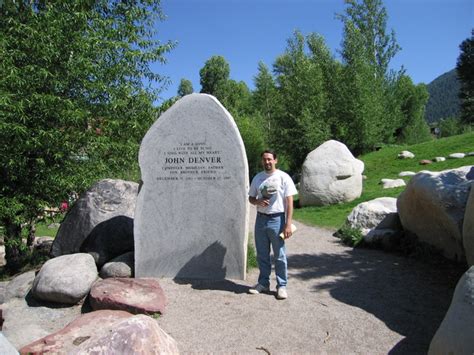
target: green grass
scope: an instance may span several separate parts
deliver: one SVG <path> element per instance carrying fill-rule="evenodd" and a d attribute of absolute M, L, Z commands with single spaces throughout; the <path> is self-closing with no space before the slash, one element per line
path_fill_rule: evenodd
<path fill-rule="evenodd" d="M 253 235 L 250 234 L 248 239 L 247 256 L 247 271 L 258 267 L 258 265 L 256 255 L 256 250 L 253 241 Z"/>
<path fill-rule="evenodd" d="M 294 218 L 304 223 L 334 229 L 340 228 L 353 208 L 360 203 L 379 197 L 397 197 L 404 189 L 403 187 L 391 189 L 383 189 L 379 182 L 382 178 L 399 179 L 398 174 L 403 171 L 411 171 L 418 172 L 422 170 L 439 171 L 457 168 L 463 166 L 474 165 L 474 157 L 472 156 L 461 159 L 449 159 L 445 161 L 428 165 L 420 165 L 419 161 L 423 159 L 432 159 L 438 156 L 446 157 L 450 154 L 459 152 L 464 153 L 474 152 L 474 131 L 464 134 L 435 140 L 415 145 L 386 146 L 378 151 L 370 153 L 357 157 L 365 163 L 364 175 L 368 177 L 363 184 L 363 192 L 360 198 L 348 203 L 321 207 L 310 207 L 296 208 L 294 212 Z M 403 150 L 408 150 L 415 154 L 415 159 L 398 159 L 397 155 Z M 403 178 L 407 183 L 410 177 Z"/>
<path fill-rule="evenodd" d="M 43 237 L 44 236 L 55 237 L 57 233 L 59 228 L 55 226 L 56 227 L 50 227 L 52 224 L 52 222 L 47 222 L 43 221 L 36 224 L 36 231 L 35 235 Z"/>

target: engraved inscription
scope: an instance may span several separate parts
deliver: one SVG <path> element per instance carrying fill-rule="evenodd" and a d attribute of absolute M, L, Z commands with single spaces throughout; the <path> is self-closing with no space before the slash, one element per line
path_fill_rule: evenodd
<path fill-rule="evenodd" d="M 162 166 L 161 171 L 157 179 L 163 181 L 219 181 L 231 179 L 226 172 L 225 166 L 220 151 L 215 149 L 211 146 L 204 142 L 183 142 L 178 144 L 170 150 L 164 152 L 160 158 L 160 163 Z"/>

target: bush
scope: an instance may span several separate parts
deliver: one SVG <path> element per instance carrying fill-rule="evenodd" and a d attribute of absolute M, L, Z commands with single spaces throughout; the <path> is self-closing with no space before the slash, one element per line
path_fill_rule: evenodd
<path fill-rule="evenodd" d="M 339 229 L 335 234 L 335 236 L 341 239 L 343 243 L 349 246 L 355 247 L 361 245 L 362 245 L 364 238 L 363 240 L 363 235 L 360 229 L 354 228 L 352 228 L 346 225 L 345 225 Z"/>
<path fill-rule="evenodd" d="M 439 121 L 438 126 L 440 130 L 440 137 L 447 137 L 457 135 L 463 133 L 463 126 L 458 118 L 454 117 L 450 117 Z"/>
<path fill-rule="evenodd" d="M 247 254 L 247 271 L 255 268 L 258 267 L 258 266 L 255 247 L 250 243 L 248 243 Z"/>

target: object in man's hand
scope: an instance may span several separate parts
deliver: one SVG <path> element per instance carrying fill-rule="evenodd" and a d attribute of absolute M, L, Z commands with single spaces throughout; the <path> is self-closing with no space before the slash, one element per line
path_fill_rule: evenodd
<path fill-rule="evenodd" d="M 297 229 L 295 225 L 293 224 L 291 224 L 291 232 L 294 233 Z M 285 236 L 283 231 L 279 236 L 283 239 L 285 239 Z"/>

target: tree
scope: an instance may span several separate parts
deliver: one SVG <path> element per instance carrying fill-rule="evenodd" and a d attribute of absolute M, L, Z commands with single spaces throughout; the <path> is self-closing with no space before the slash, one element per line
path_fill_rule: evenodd
<path fill-rule="evenodd" d="M 251 98 L 251 93 L 245 82 L 241 81 L 238 82 L 234 80 L 230 79 L 223 85 L 220 91 L 219 97 L 218 97 L 221 102 L 226 108 L 230 112 L 235 116 L 241 116 L 250 114 Z"/>
<path fill-rule="evenodd" d="M 224 57 L 220 56 L 213 56 L 208 60 L 207 60 L 204 66 L 200 71 L 200 83 L 202 87 L 201 93 L 206 93 L 214 96 L 221 100 L 225 89 L 225 85 L 229 79 L 230 71 L 230 67 Z"/>
<path fill-rule="evenodd" d="M 351 32 L 357 31 L 360 35 L 359 51 L 362 51 L 366 61 L 374 70 L 374 74 L 384 78 L 387 73 L 390 61 L 400 49 L 400 46 L 396 43 L 395 34 L 393 30 L 387 35 L 386 30 L 387 20 L 388 16 L 386 10 L 381 0 L 345 0 L 346 6 L 346 14 L 339 14 L 338 17 L 344 22 L 346 36 Z"/>
<path fill-rule="evenodd" d="M 288 158 L 291 170 L 298 172 L 308 153 L 329 138 L 330 134 L 329 127 L 326 116 L 327 101 L 321 65 L 306 53 L 306 38 L 298 31 L 289 39 L 285 53 L 276 59 L 274 67 L 279 94 L 282 106 L 282 110 L 276 118 L 278 128 L 273 130 L 271 143 Z"/>
<path fill-rule="evenodd" d="M 156 110 L 152 105 L 161 88 L 152 89 L 152 83 L 163 84 L 166 79 L 150 70 L 150 62 L 164 61 L 164 54 L 174 47 L 172 43 L 161 44 L 154 37 L 156 21 L 162 18 L 159 0 L 139 0 L 125 1 L 117 0 L 75 1 L 59 0 L 54 2 L 5 0 L 0 7 L 0 136 L 3 142 L 0 149 L 0 222 L 4 229 L 7 265 L 12 271 L 19 267 L 27 251 L 21 237 L 24 226 L 34 222 L 46 206 L 56 206 L 73 191 L 80 193 L 94 181 L 103 177 L 124 176 L 137 160 L 138 147 L 143 135 L 155 119 Z"/>
<path fill-rule="evenodd" d="M 193 93 L 194 91 L 191 81 L 183 78 L 184 79 L 181 79 L 178 89 L 178 93 L 177 91 L 178 96 L 182 97 Z"/>
<path fill-rule="evenodd" d="M 429 96 L 427 88 L 425 84 L 414 85 L 410 77 L 402 74 L 398 80 L 394 89 L 394 96 L 400 111 L 401 117 L 395 130 L 395 135 L 400 143 L 411 144 L 420 143 L 431 139 L 430 129 L 424 117 L 426 104 Z"/>
<path fill-rule="evenodd" d="M 338 15 L 344 23 L 344 35 L 341 53 L 344 67 L 341 74 L 338 119 L 343 128 L 343 140 L 355 154 L 372 150 L 378 143 L 386 142 L 393 138 L 396 124 L 392 121 L 395 115 L 388 108 L 393 108 L 397 106 L 387 106 L 386 103 L 391 85 L 391 81 L 387 71 L 390 61 L 399 49 L 392 30 L 391 35 L 386 35 L 385 31 L 387 14 L 380 0 L 346 0 L 347 7 L 345 15 Z"/>
<path fill-rule="evenodd" d="M 461 83 L 461 87 L 459 96 L 461 101 L 461 122 L 468 124 L 474 124 L 474 28 L 471 32 L 471 37 L 463 41 L 460 46 L 461 52 L 460 56 L 458 57 L 456 69 L 458 77 Z"/>
<path fill-rule="evenodd" d="M 265 132 L 271 135 L 272 129 L 274 126 L 276 117 L 281 109 L 281 102 L 276 84 L 274 79 L 267 66 L 262 61 L 258 65 L 258 73 L 254 78 L 255 89 L 252 96 L 253 104 L 254 109 L 260 114 L 264 122 Z"/>

